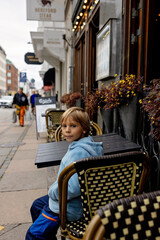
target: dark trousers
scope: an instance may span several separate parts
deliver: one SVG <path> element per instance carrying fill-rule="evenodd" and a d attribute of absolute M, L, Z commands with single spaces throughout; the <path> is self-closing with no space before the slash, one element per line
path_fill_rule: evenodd
<path fill-rule="evenodd" d="M 48 195 L 46 195 L 42 197 L 35 200 L 32 205 L 30 210 L 32 218 L 33 223 L 28 230 L 26 236 L 25 240 L 39 240 L 37 239 L 46 240 L 57 240 L 56 235 L 59 225 L 59 219 L 58 215 L 52 212 L 49 208 L 49 199 Z"/>

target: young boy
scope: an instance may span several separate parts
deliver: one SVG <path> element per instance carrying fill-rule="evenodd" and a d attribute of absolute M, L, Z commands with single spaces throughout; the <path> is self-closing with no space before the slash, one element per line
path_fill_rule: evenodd
<path fill-rule="evenodd" d="M 60 223 L 58 222 L 60 221 L 58 216 L 59 212 L 58 184 L 58 178 L 63 169 L 70 163 L 83 158 L 94 156 L 98 156 L 102 155 L 103 151 L 102 143 L 93 141 L 92 137 L 88 136 L 90 129 L 90 122 L 88 114 L 82 108 L 76 107 L 72 107 L 63 113 L 61 119 L 62 133 L 66 140 L 71 143 L 68 148 L 68 150 L 61 162 L 56 182 L 53 183 L 49 189 L 48 195 L 41 197 L 34 201 L 31 208 L 31 212 L 33 223 L 27 232 L 26 240 L 44 239 L 42 240 L 56 239 L 56 233 Z M 74 174 L 69 181 L 68 188 L 67 220 L 71 221 L 75 221 L 82 217 L 83 212 L 81 203 L 79 183 L 77 174 Z"/>

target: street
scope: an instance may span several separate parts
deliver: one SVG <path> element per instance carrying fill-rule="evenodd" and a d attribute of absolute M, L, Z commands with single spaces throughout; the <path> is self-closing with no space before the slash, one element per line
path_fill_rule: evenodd
<path fill-rule="evenodd" d="M 2 177 L 10 162 L 16 151 L 18 146 L 24 144 L 22 141 L 24 135 L 27 129 L 27 127 L 25 128 L 20 128 L 18 122 L 14 124 L 12 122 L 12 114 L 14 110 L 15 109 L 4 108 L 0 108 L 0 177 Z M 13 131 L 13 128 L 14 130 L 16 126 L 16 131 Z"/>

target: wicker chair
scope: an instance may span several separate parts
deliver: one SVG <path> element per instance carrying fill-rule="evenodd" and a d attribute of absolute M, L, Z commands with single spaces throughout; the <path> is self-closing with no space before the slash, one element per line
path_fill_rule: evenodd
<path fill-rule="evenodd" d="M 98 124 L 96 123 L 91 121 L 91 123 L 90 134 L 88 135 L 102 135 L 102 130 Z M 55 140 L 56 142 L 64 140 L 63 136 L 62 135 L 62 130 L 60 125 L 56 130 L 55 133 Z"/>
<path fill-rule="evenodd" d="M 65 239 L 67 234 L 71 239 L 82 239 L 87 226 L 89 223 L 96 210 L 114 200 L 125 198 L 131 196 L 136 195 L 142 192 L 144 184 L 149 174 L 150 168 L 150 160 L 143 152 L 130 152 L 118 154 L 87 158 L 72 163 L 65 168 L 60 174 L 58 183 L 59 187 L 59 204 L 60 212 L 59 214 L 61 222 L 61 231 L 62 235 L 61 239 Z M 71 176 L 77 172 L 78 175 L 81 193 L 81 197 L 83 209 L 83 217 L 79 221 L 71 222 L 67 222 L 66 217 L 67 197 L 68 181 Z"/>
<path fill-rule="evenodd" d="M 99 209 L 87 227 L 83 240 L 97 240 L 108 239 L 122 239 L 126 240 L 135 239 L 141 240 L 148 239 L 146 240 L 160 239 L 160 191 L 155 191 L 157 192 L 145 193 L 139 195 L 114 201 Z"/>
<path fill-rule="evenodd" d="M 61 116 L 64 112 L 64 110 L 48 109 L 47 108 L 45 115 L 46 113 L 46 121 L 47 137 L 47 142 L 52 142 L 54 137 L 55 137 L 55 131 L 60 124 L 60 118 Z"/>

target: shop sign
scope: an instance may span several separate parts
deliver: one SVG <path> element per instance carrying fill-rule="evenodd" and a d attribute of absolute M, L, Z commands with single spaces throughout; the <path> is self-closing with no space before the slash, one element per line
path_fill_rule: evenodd
<path fill-rule="evenodd" d="M 64 47 L 64 41 L 62 37 L 62 35 L 65 33 L 62 31 L 48 30 L 44 30 L 44 47 L 62 48 Z"/>
<path fill-rule="evenodd" d="M 64 21 L 64 0 L 27 0 L 27 20 L 47 21 L 56 21 L 61 22 L 59 21 Z"/>
<path fill-rule="evenodd" d="M 20 72 L 20 82 L 26 83 L 27 79 L 27 73 L 25 72 Z"/>
<path fill-rule="evenodd" d="M 35 54 L 31 52 L 29 52 L 25 54 L 25 62 L 28 64 L 38 64 L 38 65 L 43 63 L 38 61 L 40 60 L 35 56 Z"/>
<path fill-rule="evenodd" d="M 56 97 L 36 97 L 35 100 L 36 116 L 36 128 L 37 138 L 38 140 L 39 133 L 44 132 L 46 132 L 47 131 L 46 126 L 46 121 L 44 116 L 43 115 L 48 108 L 54 108 L 55 110 L 56 106 Z"/>

